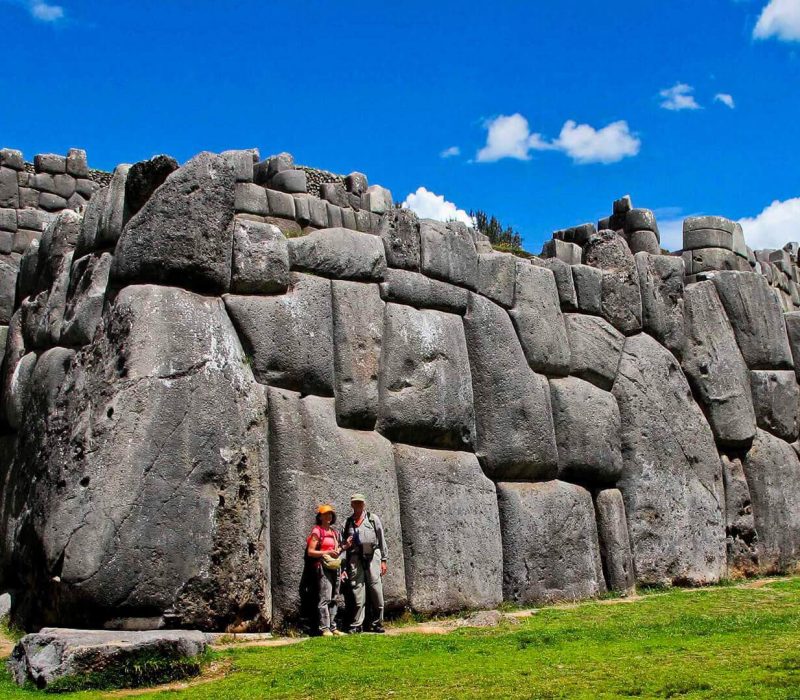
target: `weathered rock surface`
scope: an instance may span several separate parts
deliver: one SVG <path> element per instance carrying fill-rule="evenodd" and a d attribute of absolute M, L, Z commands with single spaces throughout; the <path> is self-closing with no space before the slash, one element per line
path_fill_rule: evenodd
<path fill-rule="evenodd" d="M 379 378 L 379 410 L 377 430 L 394 441 L 460 449 L 470 448 L 474 439 L 473 393 L 463 326 L 459 316 L 431 310 L 418 310 L 408 306 L 391 303 L 386 305 L 381 374 Z"/>
<path fill-rule="evenodd" d="M 417 216 L 410 209 L 391 209 L 381 219 L 377 234 L 383 240 L 387 262 L 390 267 L 419 271 L 421 257 L 420 222 Z"/>
<path fill-rule="evenodd" d="M 386 267 L 386 262 L 383 244 L 379 238 L 373 235 L 342 228 L 330 228 L 317 231 L 304 236 L 288 240 L 291 268 L 329 277 L 344 279 L 374 281 L 382 281 Z"/>
<path fill-rule="evenodd" d="M 497 606 L 502 600 L 503 561 L 499 517 L 495 485 L 482 473 L 475 455 L 469 453 L 435 450 L 396 444 L 394 448 L 398 483 L 408 599 L 413 610 L 428 613 L 441 613 L 467 608 L 488 608 Z"/>
<path fill-rule="evenodd" d="M 485 253 L 478 256 L 478 276 L 477 291 L 497 303 L 507 308 L 513 307 L 517 259 L 514 255 L 507 253 Z"/>
<path fill-rule="evenodd" d="M 600 315 L 602 311 L 602 293 L 603 275 L 602 270 L 588 265 L 572 265 L 573 282 L 575 287 L 578 310 L 586 314 Z"/>
<path fill-rule="evenodd" d="M 742 575 L 752 575 L 758 572 L 758 536 L 756 532 L 750 492 L 743 470 L 741 459 L 721 455 L 725 491 L 726 539 L 729 574 Z"/>
<path fill-rule="evenodd" d="M 573 279 L 572 270 L 571 266 L 562 260 L 557 258 L 551 258 L 547 259 L 532 259 L 532 264 L 550 269 L 554 275 L 560 305 L 563 310 L 568 311 L 574 311 L 578 309 L 577 295 Z"/>
<path fill-rule="evenodd" d="M 788 442 L 797 440 L 800 427 L 800 391 L 793 371 L 769 370 L 755 370 L 750 372 L 750 384 L 758 427 L 771 433 Z"/>
<path fill-rule="evenodd" d="M 476 289 L 478 269 L 478 259 L 474 240 L 465 225 L 454 222 L 444 223 L 423 218 L 420 223 L 421 257 L 421 271 L 431 277 L 472 289 Z"/>
<path fill-rule="evenodd" d="M 233 235 L 232 268 L 230 289 L 233 294 L 269 294 L 282 292 L 286 290 L 290 282 L 288 245 L 285 237 L 278 227 L 270 224 L 236 217 Z"/>
<path fill-rule="evenodd" d="M 179 167 L 175 159 L 166 155 L 158 155 L 148 160 L 137 162 L 130 167 L 125 180 L 125 191 L 124 195 L 125 207 L 125 223 L 141 209 L 156 189 L 163 184 L 167 177 Z"/>
<path fill-rule="evenodd" d="M 751 395 L 749 373 L 738 347 L 733 331 L 716 292 L 714 282 L 704 281 L 690 285 L 685 291 L 685 334 L 681 365 L 704 408 L 714 435 L 720 443 L 736 445 L 748 442 L 755 433 L 756 422 Z"/>
<path fill-rule="evenodd" d="M 61 680 L 72 679 L 78 680 L 89 675 L 112 671 L 126 665 L 141 663 L 149 659 L 181 661 L 201 655 L 208 648 L 205 635 L 198 631 L 161 630 L 149 632 L 120 632 L 74 629 L 44 628 L 37 633 L 25 635 L 15 646 L 8 664 L 14 679 L 20 686 L 30 681 L 37 689 L 45 689 Z"/>
<path fill-rule="evenodd" d="M 233 626 L 264 627 L 270 619 L 268 532 L 262 525 L 267 504 L 265 395 L 252 376 L 222 302 L 174 288 L 131 286 L 121 291 L 107 314 L 104 331 L 93 345 L 77 354 L 64 375 L 67 350 L 57 348 L 42 355 L 36 367 L 25 419 L 27 430 L 21 433 L 1 513 L 3 559 L 20 593 L 15 599 L 15 618 L 27 626 L 58 622 L 96 627 L 111 617 L 164 617 L 171 625 L 217 629 Z M 52 362 L 41 363 L 52 352 Z"/>
<path fill-rule="evenodd" d="M 717 581 L 725 572 L 725 534 L 721 466 L 708 423 L 692 398 L 689 386 L 675 358 L 654 340 L 644 333 L 626 340 L 613 393 L 620 409 L 623 470 L 619 485 L 624 497 L 637 579 L 639 583 L 664 583 L 677 582 L 700 583 Z"/>
<path fill-rule="evenodd" d="M 476 429 L 475 450 L 487 475 L 494 479 L 546 479 L 555 477 L 558 459 L 547 380 L 530 370 L 507 312 L 484 297 L 472 293 L 468 312 L 464 319 L 464 326 L 475 405 L 475 423 Z"/>
<path fill-rule="evenodd" d="M 794 311 L 789 313 L 784 314 L 784 320 L 793 360 L 796 375 L 800 381 L 800 311 Z"/>
<path fill-rule="evenodd" d="M 685 270 L 681 257 L 658 255 L 652 255 L 647 252 L 638 252 L 634 256 L 638 273 L 642 300 L 642 315 L 643 329 L 649 334 L 674 353 L 678 353 L 682 350 L 683 332 L 684 278 Z"/>
<path fill-rule="evenodd" d="M 752 506 L 756 530 L 758 534 L 758 547 L 760 568 L 767 572 L 777 572 L 793 570 L 800 561 L 800 462 L 796 453 L 788 443 L 762 430 L 758 430 L 751 447 L 743 461 L 743 467 L 752 500 Z"/>
<path fill-rule="evenodd" d="M 86 255 L 74 263 L 71 271 L 69 288 L 67 292 L 61 338 L 61 344 L 73 346 L 85 345 L 91 342 L 101 322 L 106 290 L 113 257 L 108 253 Z"/>
<path fill-rule="evenodd" d="M 350 281 L 334 280 L 332 284 L 333 336 L 334 364 L 334 387 L 337 423 L 344 427 L 368 429 L 374 429 L 378 411 L 378 382 L 383 331 L 384 303 L 381 299 L 377 285 Z"/>
<path fill-rule="evenodd" d="M 610 390 L 615 378 L 625 341 L 625 337 L 605 320 L 598 317 L 585 316 L 580 314 L 565 314 L 564 317 L 570 345 L 570 374 L 591 382 L 602 389 Z"/>
<path fill-rule="evenodd" d="M 570 349 L 553 273 L 546 268 L 532 265 L 526 262 L 518 262 L 517 266 L 514 307 L 509 311 L 530 367 L 536 371 L 545 374 L 557 376 L 568 374 L 570 363 Z"/>
<path fill-rule="evenodd" d="M 333 396 L 333 330 L 330 280 L 300 273 L 291 273 L 289 292 L 283 295 L 267 296 L 249 296 L 225 295 L 225 304 L 238 331 L 248 357 L 252 358 L 253 373 L 259 382 L 303 392 L 329 396 Z"/>
<path fill-rule="evenodd" d="M 720 298 L 730 321 L 743 356 L 750 369 L 793 369 L 793 364 L 781 308 L 764 277 L 755 273 L 743 272 L 719 272 L 712 277 Z"/>
<path fill-rule="evenodd" d="M 172 284 L 204 292 L 220 292 L 228 289 L 231 276 L 235 179 L 234 171 L 223 157 L 208 153 L 201 153 L 169 176 L 125 226 L 115 250 L 112 278 L 119 283 L 149 282 L 168 285 Z"/>
<path fill-rule="evenodd" d="M 642 303 L 637 268 L 633 257 L 623 237 L 612 231 L 605 230 L 598 233 L 589 239 L 584 249 L 584 263 L 598 268 L 603 271 L 601 304 L 602 314 L 612 325 L 626 335 L 639 331 L 642 327 Z"/>
<path fill-rule="evenodd" d="M 620 476 L 622 469 L 622 458 L 620 448 L 620 415 L 614 395 L 576 377 L 550 379 L 551 402 L 558 449 L 558 478 L 564 481 L 595 485 L 613 485 Z"/>
<path fill-rule="evenodd" d="M 595 596 L 605 591 L 593 504 L 589 492 L 578 486 L 559 481 L 550 481 L 539 483 L 515 483 L 501 482 L 497 484 L 503 547 L 504 568 L 503 583 L 504 599 L 522 604 L 574 600 Z"/>
<path fill-rule="evenodd" d="M 419 308 L 429 308 L 463 315 L 466 311 L 469 292 L 465 289 L 448 283 L 433 279 L 419 273 L 407 270 L 388 268 L 385 273 L 384 280 L 380 285 L 381 295 L 384 300 L 410 305 Z"/>
<path fill-rule="evenodd" d="M 604 572 L 608 589 L 619 592 L 627 592 L 633 590 L 635 583 L 635 577 L 623 497 L 618 489 L 604 489 L 597 494 L 595 502 L 599 543 Z"/>
<path fill-rule="evenodd" d="M 336 426 L 334 400 L 310 395 L 302 399 L 298 393 L 269 388 L 269 400 L 271 536 L 274 616 L 277 623 L 296 619 L 300 612 L 299 590 L 303 571 L 302 547 L 314 524 L 314 516 L 319 503 L 330 503 L 335 507 L 342 524 L 349 513 L 350 495 L 355 492 L 364 493 L 367 499 L 367 510 L 380 516 L 387 538 L 389 569 L 383 584 L 388 607 L 401 607 L 407 602 L 399 504 L 392 444 L 376 432 L 350 430 Z"/>

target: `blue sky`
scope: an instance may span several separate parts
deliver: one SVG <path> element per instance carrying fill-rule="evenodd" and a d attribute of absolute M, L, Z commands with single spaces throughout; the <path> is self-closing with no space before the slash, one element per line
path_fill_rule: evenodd
<path fill-rule="evenodd" d="M 27 154 L 85 147 L 91 166 L 105 168 L 167 152 L 182 161 L 199 151 L 258 146 L 264 156 L 287 149 L 298 162 L 339 172 L 358 170 L 391 189 L 397 201 L 425 187 L 412 203 L 433 213 L 447 211 L 446 201 L 462 209 L 482 208 L 522 231 L 527 248 L 537 252 L 552 230 L 605 216 L 615 198 L 630 192 L 636 205 L 656 209 L 668 247 L 680 248 L 679 219 L 694 213 L 713 213 L 743 220 L 753 248 L 800 237 L 800 0 L 592 1 L 588 0 L 472 2 L 461 0 L 354 3 L 313 0 L 232 2 L 144 0 L 99 3 L 86 0 L 0 0 L 5 62 L 0 84 L 6 103 L 0 113 L 0 145 L 18 148 Z"/>

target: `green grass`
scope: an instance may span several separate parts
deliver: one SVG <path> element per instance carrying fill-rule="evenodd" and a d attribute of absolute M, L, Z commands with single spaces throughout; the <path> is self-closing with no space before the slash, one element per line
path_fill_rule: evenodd
<path fill-rule="evenodd" d="M 543 609 L 513 625 L 481 630 L 462 629 L 447 635 L 406 634 L 393 637 L 362 636 L 339 639 L 316 639 L 282 648 L 236 648 L 212 654 L 218 660 L 225 660 L 232 666 L 229 675 L 185 690 L 150 693 L 147 698 L 249 699 L 255 698 L 600 698 L 739 698 L 800 699 L 800 578 L 772 581 L 758 590 L 729 586 L 693 590 L 671 590 L 630 602 L 589 603 L 577 606 Z M 41 697 L 39 692 L 16 689 L 6 675 L 0 677 L 0 697 L 9 699 Z M 99 698 L 103 693 L 86 692 L 62 697 Z"/>

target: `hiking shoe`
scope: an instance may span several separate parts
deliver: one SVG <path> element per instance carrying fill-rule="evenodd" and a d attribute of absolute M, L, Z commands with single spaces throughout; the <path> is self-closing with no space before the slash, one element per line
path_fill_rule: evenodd
<path fill-rule="evenodd" d="M 376 625 L 371 627 L 369 631 L 372 633 L 379 634 L 384 634 L 385 630 L 383 626 L 381 625 Z"/>
<path fill-rule="evenodd" d="M 338 637 L 345 636 L 347 635 L 343 632 L 337 629 L 332 631 L 332 635 Z"/>
<path fill-rule="evenodd" d="M 330 637 L 334 636 L 334 633 L 329 630 L 330 629 L 326 629 L 322 631 L 321 636 L 326 637 Z"/>
<path fill-rule="evenodd" d="M 351 627 L 349 631 L 348 630 L 348 634 L 358 634 L 362 633 L 362 628 L 360 627 Z"/>

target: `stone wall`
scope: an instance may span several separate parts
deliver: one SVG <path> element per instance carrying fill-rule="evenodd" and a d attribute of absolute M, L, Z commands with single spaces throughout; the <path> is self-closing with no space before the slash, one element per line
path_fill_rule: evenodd
<path fill-rule="evenodd" d="M 261 161 L 253 150 L 196 156 L 182 167 L 166 156 L 119 168 L 81 212 L 63 211 L 23 254 L 1 377 L 0 588 L 13 590 L 13 616 L 20 625 L 122 626 L 254 630 L 291 622 L 300 612 L 304 544 L 318 503 L 331 501 L 344 516 L 352 491 L 363 491 L 386 526 L 390 564 L 385 586 L 389 606 L 431 613 L 498 605 L 580 599 L 641 584 L 705 584 L 731 575 L 791 569 L 800 559 L 800 463 L 796 454 L 800 398 L 794 367 L 800 348 L 800 312 L 784 313 L 782 298 L 759 269 L 686 273 L 683 255 L 660 255 L 655 219 L 620 203 L 601 232 L 590 225 L 560 232 L 533 261 L 494 251 L 484 237 L 461 224 L 420 220 L 357 172 L 309 194 L 308 173 L 284 154 Z"/>

